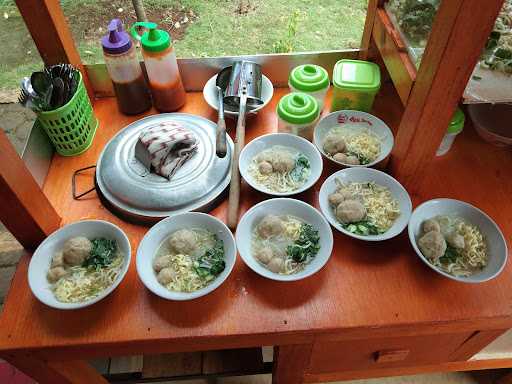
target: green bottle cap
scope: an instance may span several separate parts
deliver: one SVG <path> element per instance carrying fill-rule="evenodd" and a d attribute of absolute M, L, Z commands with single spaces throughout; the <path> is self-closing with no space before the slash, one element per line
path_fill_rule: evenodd
<path fill-rule="evenodd" d="M 325 89 L 329 86 L 329 77 L 327 71 L 322 67 L 317 65 L 307 64 L 306 65 L 296 66 L 291 72 L 289 78 L 289 82 L 292 87 L 299 91 L 306 92 L 313 92 Z"/>
<path fill-rule="evenodd" d="M 465 120 L 465 116 L 461 109 L 457 108 L 447 130 L 447 133 L 456 134 L 462 131 L 464 124 Z"/>
<path fill-rule="evenodd" d="M 169 34 L 165 31 L 157 28 L 157 24 L 152 22 L 137 22 L 133 24 L 130 30 L 132 37 L 137 40 L 141 42 L 142 48 L 147 51 L 154 52 L 158 52 L 166 50 L 170 46 L 171 42 L 171 38 Z M 137 26 L 148 28 L 148 30 L 141 35 L 138 32 Z"/>
<path fill-rule="evenodd" d="M 277 112 L 279 117 L 285 121 L 294 124 L 307 124 L 315 121 L 319 114 L 319 108 L 318 101 L 310 95 L 304 93 L 294 92 L 282 97 L 278 103 Z"/>

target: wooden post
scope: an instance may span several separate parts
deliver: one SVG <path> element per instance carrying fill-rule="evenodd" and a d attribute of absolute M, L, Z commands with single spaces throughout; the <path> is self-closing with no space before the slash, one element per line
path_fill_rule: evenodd
<path fill-rule="evenodd" d="M 74 44 L 73 37 L 61 8 L 59 0 L 16 0 L 16 4 L 35 43 L 43 61 L 47 66 L 62 63 L 69 63 L 75 66 L 82 72 L 83 80 L 90 98 L 94 100 L 94 92 L 83 65 L 79 54 Z"/>
<path fill-rule="evenodd" d="M 42 191 L 22 160 L 18 155 L 2 129 L 0 131 L 0 220 L 26 249 L 35 249 L 49 234 L 58 229 L 61 219 Z"/>
<path fill-rule="evenodd" d="M 423 58 L 400 124 L 391 158 L 390 167 L 393 174 L 414 193 L 414 189 L 422 177 L 423 171 L 434 157 L 468 81 L 491 31 L 504 0 L 451 0 L 441 2 Z"/>
<path fill-rule="evenodd" d="M 379 0 L 368 0 L 367 12 L 363 34 L 360 48 L 359 57 L 360 60 L 366 60 L 368 59 L 371 37 Z"/>
<path fill-rule="evenodd" d="M 291 345 L 279 346 L 274 348 L 274 362 L 272 378 L 272 384 L 299 384 L 303 383 L 305 371 L 310 362 L 311 351 L 313 346 L 312 344 L 304 344 L 302 345 Z"/>

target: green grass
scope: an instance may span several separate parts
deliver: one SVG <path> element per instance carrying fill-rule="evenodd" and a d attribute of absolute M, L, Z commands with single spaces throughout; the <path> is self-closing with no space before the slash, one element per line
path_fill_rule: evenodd
<path fill-rule="evenodd" d="M 180 0 L 145 0 L 146 10 L 155 9 L 159 10 L 156 14 L 161 15 L 166 11 L 183 9 L 187 11 L 193 11 L 197 18 L 189 25 L 182 39 L 175 42 L 178 57 L 207 57 L 280 52 L 290 49 L 295 52 L 357 48 L 360 42 L 366 13 L 367 0 Z M 42 62 L 27 30 L 12 0 L 0 0 L 0 27 L 3 32 L 3 52 L 0 58 L 0 89 L 11 89 L 17 87 L 21 78 L 42 67 Z M 99 4 L 99 0 L 61 0 L 65 15 L 74 20 L 70 24 L 84 63 L 103 62 L 102 54 L 97 35 L 91 37 L 90 29 L 97 29 L 106 25 L 94 25 L 95 14 L 118 16 L 117 9 L 131 10 L 131 2 L 127 0 L 108 1 L 109 8 Z M 240 2 L 249 5 L 247 13 L 240 14 L 237 10 Z M 296 26 L 296 32 L 290 35 L 289 30 Z M 89 13 L 89 17 L 83 17 L 85 10 Z M 8 14 L 8 19 L 3 18 L 4 12 Z M 295 14 L 295 22 L 291 21 Z M 84 31 L 89 29 L 89 35 Z"/>

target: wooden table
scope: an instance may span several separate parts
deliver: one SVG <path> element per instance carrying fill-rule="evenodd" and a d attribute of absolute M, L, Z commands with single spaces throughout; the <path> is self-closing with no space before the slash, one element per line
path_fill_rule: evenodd
<path fill-rule="evenodd" d="M 448 364 L 458 364 L 463 370 L 463 362 L 512 325 L 512 270 L 509 262 L 501 275 L 493 281 L 476 285 L 461 284 L 442 277 L 425 266 L 414 253 L 405 232 L 394 239 L 376 244 L 354 240 L 334 232 L 335 250 L 328 264 L 317 274 L 303 281 L 284 283 L 267 280 L 254 273 L 239 258 L 231 275 L 221 287 L 209 295 L 190 302 L 173 302 L 160 299 L 147 290 L 137 276 L 134 257 L 125 279 L 116 291 L 104 300 L 88 308 L 74 311 L 58 311 L 40 304 L 30 292 L 27 281 L 28 254 L 21 259 L 0 320 L 0 356 L 35 378 L 40 383 L 100 383 L 106 381 L 83 361 L 94 357 L 136 354 L 146 354 L 275 345 L 274 383 L 286 383 L 409 373 L 448 368 Z M 449 197 L 465 200 L 478 206 L 492 216 L 501 227 L 508 240 L 512 234 L 510 197 L 512 193 L 511 153 L 483 143 L 468 124 L 449 154 L 432 162 L 422 184 L 415 186 L 412 198 L 415 205 L 430 198 Z M 103 207 L 95 194 L 82 201 L 74 201 L 71 196 L 71 175 L 75 170 L 95 163 L 102 148 L 113 135 L 136 118 L 118 114 L 114 98 L 95 101 L 95 110 L 100 123 L 93 146 L 85 154 L 70 158 L 55 156 L 44 186 L 44 192 L 62 217 L 62 225 L 83 219 L 105 219 L 122 227 L 130 238 L 133 252 L 148 228 L 123 222 Z M 248 122 L 247 142 L 256 136 L 277 130 L 275 111 L 277 101 L 287 90 L 277 89 L 271 104 Z M 376 113 L 394 128 L 401 113 L 400 101 L 391 87 L 385 87 L 377 99 Z M 191 93 L 182 112 L 195 113 L 215 121 L 216 115 L 204 102 L 200 93 Z M 240 214 L 265 197 L 243 183 Z M 296 197 L 318 207 L 318 192 L 322 182 L 334 169 L 327 164 L 323 177 L 311 190 Z M 227 205 L 225 201 L 210 213 L 225 221 Z M 84 188 L 92 183 L 92 174 L 79 178 L 79 184 Z"/>

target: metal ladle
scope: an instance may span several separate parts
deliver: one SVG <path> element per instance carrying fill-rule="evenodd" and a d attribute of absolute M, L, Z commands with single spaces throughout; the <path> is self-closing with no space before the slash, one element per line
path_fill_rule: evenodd
<path fill-rule="evenodd" d="M 245 139 L 245 123 L 246 113 L 248 109 L 253 108 L 262 104 L 261 96 L 262 78 L 261 68 L 259 64 L 247 61 L 235 61 L 232 66 L 226 90 L 224 94 L 224 102 L 229 105 L 238 106 L 238 118 L 236 128 L 235 149 L 232 157 L 231 174 L 227 221 L 228 227 L 235 230 L 238 220 L 238 213 L 240 193 L 240 176 L 238 164 L 241 149 L 243 148 Z"/>

